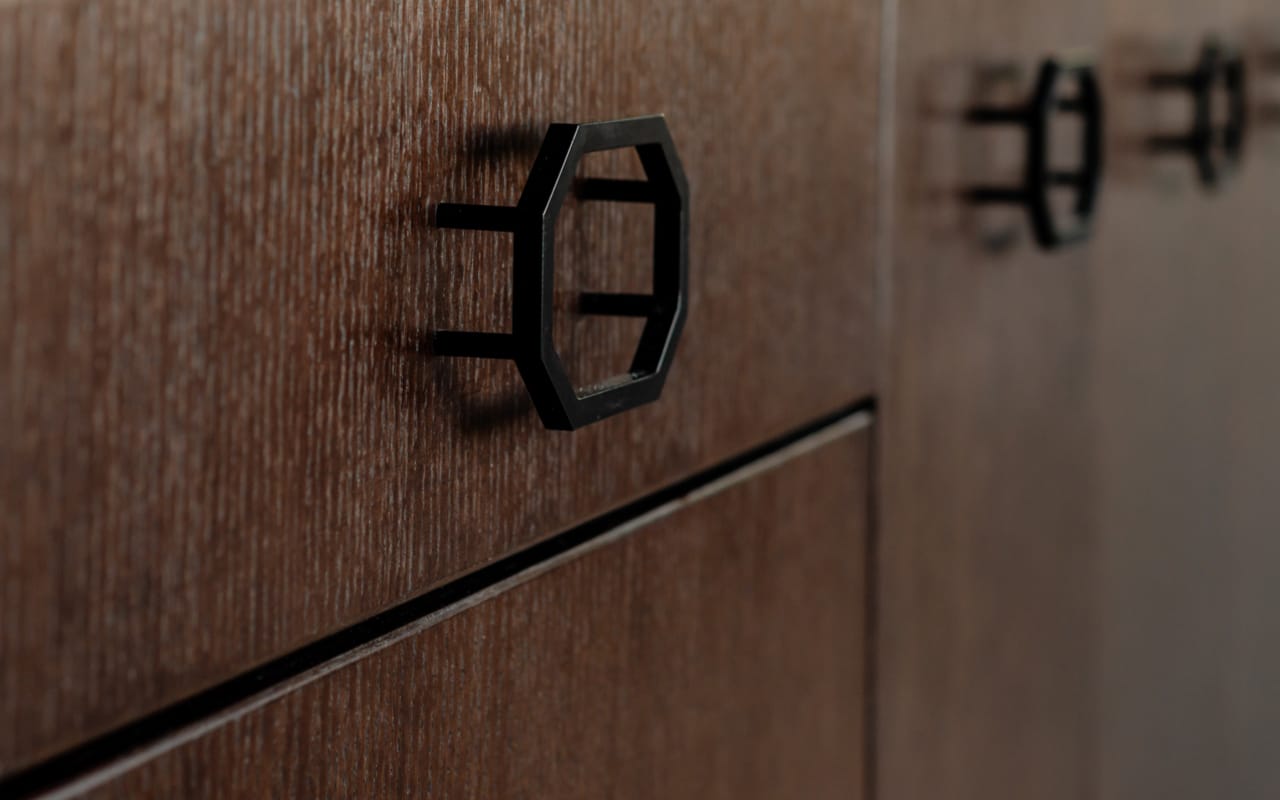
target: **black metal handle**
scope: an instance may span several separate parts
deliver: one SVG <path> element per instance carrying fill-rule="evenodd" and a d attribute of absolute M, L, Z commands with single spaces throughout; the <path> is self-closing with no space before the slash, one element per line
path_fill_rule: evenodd
<path fill-rule="evenodd" d="M 1246 72 L 1244 59 L 1240 53 L 1211 39 L 1203 45 L 1198 62 L 1192 71 L 1185 73 L 1159 73 L 1151 75 L 1148 82 L 1152 89 L 1184 91 L 1191 93 L 1193 104 L 1192 128 L 1185 134 L 1152 136 L 1148 140 L 1148 148 L 1154 152 L 1189 154 L 1195 162 L 1200 182 L 1206 187 L 1215 187 L 1239 165 L 1242 157 L 1247 120 Z M 1226 118 L 1220 126 L 1214 118 L 1215 91 L 1226 91 Z"/>
<path fill-rule="evenodd" d="M 663 115 L 584 124 L 554 124 L 549 127 L 516 207 L 500 207 L 442 203 L 436 207 L 436 226 L 514 233 L 512 325 L 510 333 L 438 331 L 434 334 L 432 348 L 435 355 L 509 359 L 514 360 L 545 428 L 573 430 L 658 399 L 667 376 L 687 313 L 689 207 L 687 182 Z M 584 199 L 649 203 L 655 206 L 652 295 L 586 293 L 580 296 L 580 311 L 590 314 L 643 317 L 647 319 L 628 373 L 602 386 L 580 391 L 574 387 L 552 340 L 555 223 L 567 194 L 574 185 L 577 165 L 588 152 L 635 147 L 647 180 L 588 179 L 577 183 L 577 196 Z"/>
<path fill-rule="evenodd" d="M 1025 168 L 1021 185 L 1004 187 L 974 187 L 966 193 L 972 202 L 1020 205 L 1027 210 L 1036 240 L 1043 249 L 1053 249 L 1086 240 L 1090 234 L 1103 169 L 1103 111 L 1100 87 L 1092 65 L 1067 63 L 1056 59 L 1042 61 L 1032 98 L 1024 105 L 1011 108 L 974 108 L 968 114 L 967 119 L 975 124 L 1020 126 L 1025 132 Z M 1050 123 L 1056 112 L 1079 114 L 1082 119 L 1081 166 L 1073 171 L 1054 171 L 1050 165 Z M 1051 190 L 1055 187 L 1068 187 L 1074 191 L 1072 210 L 1075 222 L 1068 227 L 1059 224 L 1051 204 Z M 1063 79 L 1073 79 L 1076 86 L 1075 95 L 1065 98 L 1060 95 Z"/>

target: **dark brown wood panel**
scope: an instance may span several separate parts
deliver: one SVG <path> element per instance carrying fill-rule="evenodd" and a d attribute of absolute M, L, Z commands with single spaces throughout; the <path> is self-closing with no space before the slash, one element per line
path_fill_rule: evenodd
<path fill-rule="evenodd" d="M 1276 213 L 1280 183 L 1280 131 L 1263 115 L 1264 96 L 1280 96 L 1280 74 L 1263 72 L 1260 57 L 1280 49 L 1280 15 L 1272 3 L 1244 1 L 1207 4 L 1172 0 L 1110 2 L 1107 17 L 1113 160 L 1095 289 L 1102 561 L 1101 798 L 1280 797 L 1274 758 L 1275 731 L 1280 728 L 1280 616 L 1280 519 L 1275 498 L 1280 479 L 1280 316 L 1280 233 Z M 1208 33 L 1237 42 L 1249 56 L 1254 98 L 1252 125 L 1242 168 L 1215 193 L 1201 190 L 1188 159 L 1148 157 L 1139 142 L 1153 132 L 1176 131 L 1188 122 L 1186 101 L 1155 98 L 1141 86 L 1148 71 L 1189 68 Z"/>
<path fill-rule="evenodd" d="M 450 3 L 94 0 L 37 1 L 0 7 L 0 323 L 0 664 L 0 772 L 225 676 L 870 393 L 878 4 L 835 0 L 540 4 L 483 0 Z M 509 243 L 501 235 L 435 231 L 425 222 L 436 201 L 513 203 L 547 123 L 606 119 L 665 112 L 693 187 L 691 316 L 661 402 L 570 435 L 542 431 L 512 365 L 429 358 L 421 343 L 433 328 L 503 330 L 509 302 Z M 565 308 L 580 289 L 626 288 L 642 271 L 643 225 L 633 210 L 597 206 L 566 221 L 560 281 Z M 557 324 L 560 345 L 582 380 L 622 362 L 636 335 L 629 325 L 574 319 Z"/>
<path fill-rule="evenodd" d="M 973 104 L 1025 101 L 1041 57 L 1070 55 L 1101 45 L 1101 3 L 902 0 L 896 24 L 895 175 L 888 203 L 894 223 L 889 273 L 889 345 L 884 383 L 879 617 L 878 795 L 882 800 L 1028 798 L 1074 800 L 1092 796 L 1095 763 L 1097 631 L 1091 611 L 1097 570 L 1091 476 L 1091 429 L 1088 423 L 1092 258 L 1089 246 L 1044 255 L 1035 248 L 1023 212 L 972 208 L 959 195 L 969 185 L 1017 182 L 1023 159 L 1018 135 L 966 125 L 964 115 Z"/>
<path fill-rule="evenodd" d="M 344 668 L 157 758 L 88 793 L 95 797 L 181 797 L 344 796 L 625 798 L 858 798 L 863 796 L 865 550 L 868 532 L 869 435 L 863 429 L 708 499 Z"/>

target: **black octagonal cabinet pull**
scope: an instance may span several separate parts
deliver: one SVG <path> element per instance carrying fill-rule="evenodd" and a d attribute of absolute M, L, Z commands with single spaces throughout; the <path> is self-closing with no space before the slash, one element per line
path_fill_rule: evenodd
<path fill-rule="evenodd" d="M 432 349 L 435 355 L 508 359 L 514 360 L 545 428 L 571 431 L 658 399 L 668 374 L 687 313 L 689 206 L 687 181 L 663 115 L 581 124 L 552 124 L 547 131 L 520 198 L 514 207 L 440 203 L 435 211 L 437 227 L 508 232 L 514 234 L 512 324 L 510 333 L 439 331 L 433 335 Z M 635 147 L 647 179 L 643 180 L 588 179 L 577 183 L 577 195 L 583 199 L 651 203 L 655 208 L 654 222 L 652 295 L 583 293 L 578 305 L 582 313 L 646 318 L 646 323 L 627 374 L 602 386 L 580 391 L 573 385 L 553 342 L 553 308 L 555 232 L 557 218 L 568 193 L 574 189 L 577 165 L 588 152 Z"/>
<path fill-rule="evenodd" d="M 975 108 L 968 113 L 969 121 L 979 124 L 1003 124 L 1019 126 L 1025 130 L 1025 168 L 1021 185 L 1006 187 L 977 187 L 968 192 L 969 199 L 979 203 L 1002 203 L 1022 206 L 1027 210 L 1036 240 L 1043 249 L 1052 249 L 1084 241 L 1089 237 L 1100 185 L 1103 165 L 1103 110 L 1101 92 L 1093 66 L 1046 58 L 1042 63 L 1031 99 L 1024 105 L 1012 108 Z M 1050 165 L 1050 125 L 1055 112 L 1079 114 L 1082 118 L 1081 165 L 1074 171 L 1054 171 Z M 1072 205 L 1073 225 L 1059 225 L 1051 201 L 1051 191 L 1054 186 L 1071 188 L 1075 194 Z M 1062 84 L 1074 78 L 1075 90 L 1071 96 L 1062 97 Z"/>
<path fill-rule="evenodd" d="M 1149 76 L 1149 86 L 1154 89 L 1190 92 L 1193 104 L 1192 124 L 1189 131 L 1182 134 L 1152 136 L 1148 141 L 1149 148 L 1156 153 L 1177 153 L 1191 156 L 1195 163 L 1200 183 L 1207 188 L 1216 187 L 1231 172 L 1237 168 L 1242 158 L 1247 120 L 1247 103 L 1244 59 L 1239 52 L 1211 39 L 1203 45 L 1198 62 L 1189 73 L 1157 73 Z M 1215 120 L 1215 98 L 1218 91 L 1226 92 L 1225 120 Z"/>

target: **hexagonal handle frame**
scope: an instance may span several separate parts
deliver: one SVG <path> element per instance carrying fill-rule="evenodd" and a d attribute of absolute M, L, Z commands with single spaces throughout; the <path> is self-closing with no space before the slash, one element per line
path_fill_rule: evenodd
<path fill-rule="evenodd" d="M 976 108 L 969 111 L 967 119 L 975 124 L 1017 125 L 1025 130 L 1026 158 L 1022 185 L 1013 187 L 974 187 L 966 194 L 972 202 L 1020 205 L 1027 210 L 1037 243 L 1045 250 L 1053 249 L 1088 240 L 1096 207 L 1103 166 L 1103 113 L 1101 92 L 1093 66 L 1046 58 L 1041 64 L 1033 95 L 1027 104 L 1012 108 Z M 1053 171 L 1049 165 L 1050 122 L 1055 112 L 1076 113 L 1082 116 L 1082 164 L 1076 171 Z M 1076 223 L 1068 229 L 1058 225 L 1050 200 L 1050 191 L 1055 185 L 1074 188 L 1075 198 L 1072 208 Z M 1070 76 L 1078 83 L 1076 96 L 1066 99 L 1059 98 L 1059 83 Z"/>
<path fill-rule="evenodd" d="M 512 323 L 510 334 L 438 330 L 433 336 L 432 351 L 439 356 L 494 358 L 514 360 L 545 428 L 571 431 L 658 399 L 662 391 L 687 314 L 689 205 L 687 181 L 663 115 L 592 123 L 550 125 L 516 207 L 440 203 L 434 220 L 438 227 L 506 232 L 514 235 Z M 581 392 L 574 387 L 553 342 L 553 319 L 555 224 L 563 203 L 574 184 L 578 164 L 588 152 L 635 147 L 647 179 L 643 180 L 588 179 L 577 182 L 577 196 L 583 199 L 651 203 L 655 210 L 654 225 L 652 295 L 586 293 L 580 296 L 580 311 L 590 314 L 645 317 L 646 322 L 627 375 Z"/>
<path fill-rule="evenodd" d="M 1243 155 L 1247 116 L 1246 69 L 1243 56 L 1237 51 L 1210 38 L 1203 44 L 1197 65 L 1187 73 L 1156 73 L 1149 76 L 1148 84 L 1152 89 L 1190 92 L 1193 104 L 1192 128 L 1185 134 L 1152 136 L 1147 139 L 1148 150 L 1157 153 L 1189 154 L 1195 162 L 1200 183 L 1206 188 L 1213 188 L 1238 167 Z M 1214 93 L 1219 87 L 1227 92 L 1227 119 L 1220 127 L 1214 123 Z"/>

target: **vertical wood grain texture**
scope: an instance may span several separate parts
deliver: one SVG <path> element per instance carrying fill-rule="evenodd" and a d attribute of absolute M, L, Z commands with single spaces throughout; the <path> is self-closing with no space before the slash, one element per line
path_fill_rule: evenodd
<path fill-rule="evenodd" d="M 1089 247 L 1045 254 L 1035 250 L 1023 211 L 974 210 L 959 195 L 969 185 L 1017 182 L 1023 153 L 1018 135 L 966 125 L 962 116 L 974 104 L 1025 101 L 1040 59 L 1101 45 L 1101 3 L 902 0 L 897 11 L 895 179 L 893 183 L 892 298 L 878 463 L 883 475 L 878 615 L 877 786 L 881 800 L 1028 798 L 1072 800 L 1092 796 L 1095 786 L 1097 632 L 1092 604 L 1097 582 L 1088 415 L 1092 261 Z"/>
<path fill-rule="evenodd" d="M 650 798 L 857 798 L 863 796 L 863 618 L 869 448 L 866 431 L 842 439 L 737 486 L 345 668 L 159 757 L 88 794 L 94 797 L 260 797 L 265 796 Z"/>
<path fill-rule="evenodd" d="M 1280 74 L 1260 71 L 1259 56 L 1280 48 L 1280 17 L 1274 5 L 1246 0 L 1209 4 L 1169 0 L 1108 3 L 1108 91 L 1112 101 L 1112 173 L 1099 240 L 1095 300 L 1098 333 L 1094 406 L 1098 416 L 1102 581 L 1101 798 L 1280 797 L 1274 754 L 1280 719 L 1280 517 L 1275 500 L 1280 478 L 1280 323 L 1278 319 L 1280 240 L 1276 214 L 1280 181 L 1280 132 L 1264 123 L 1258 101 L 1280 90 Z M 1243 167 L 1217 191 L 1205 194 L 1188 159 L 1151 159 L 1138 146 L 1143 136 L 1186 126 L 1187 102 L 1155 98 L 1140 85 L 1147 70 L 1189 68 L 1208 33 L 1239 43 L 1250 57 L 1254 112 Z"/>
<path fill-rule="evenodd" d="M 9 770 L 367 614 L 869 393 L 878 8 L 835 0 L 575 3 L 216 0 L 53 0 L 0 6 L 0 440 L 0 771 Z M 428 358 L 423 335 L 437 328 L 504 329 L 509 303 L 509 242 L 499 235 L 433 230 L 425 221 L 435 201 L 514 203 L 546 124 L 666 112 L 692 185 L 692 313 L 662 401 L 571 435 L 542 431 L 512 365 Z M 560 306 L 569 308 L 574 292 L 632 281 L 616 242 L 642 237 L 619 210 L 593 211 L 566 235 Z M 556 331 L 571 363 L 585 372 L 625 361 L 635 333 L 625 325 L 560 324 Z M 614 241 L 594 260 L 588 243 Z"/>

